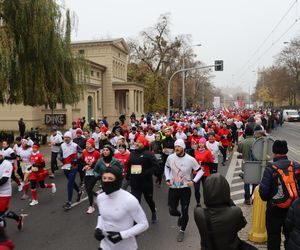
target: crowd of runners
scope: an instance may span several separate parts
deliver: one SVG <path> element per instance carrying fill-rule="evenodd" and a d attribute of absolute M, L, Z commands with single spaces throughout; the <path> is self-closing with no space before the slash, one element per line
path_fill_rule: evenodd
<path fill-rule="evenodd" d="M 271 129 L 282 125 L 279 113 L 267 111 L 243 110 L 224 110 L 189 113 L 174 113 L 169 117 L 159 114 L 150 114 L 137 118 L 134 112 L 130 117 L 130 121 L 126 121 L 125 117 L 121 116 L 120 120 L 109 126 L 106 119 L 98 120 L 93 119 L 87 124 L 81 119 L 72 123 L 72 127 L 63 133 L 54 125 L 49 140 L 49 149 L 51 153 L 51 166 L 46 167 L 45 158 L 39 150 L 40 145 L 31 139 L 26 133 L 21 137 L 17 137 L 14 145 L 9 145 L 7 141 L 3 141 L 0 153 L 0 216 L 2 225 L 6 222 L 4 218 L 11 218 L 15 220 L 20 231 L 23 224 L 22 217 L 9 210 L 9 203 L 12 193 L 11 179 L 16 183 L 18 191 L 22 192 L 21 199 L 25 202 L 30 201 L 29 206 L 38 206 L 38 189 L 49 189 L 52 193 L 56 193 L 55 176 L 56 172 L 62 169 L 66 178 L 67 199 L 62 206 L 64 210 L 71 210 L 72 203 L 81 201 L 83 193 L 87 193 L 89 203 L 85 212 L 90 215 L 96 211 L 95 204 L 98 204 L 99 214 L 94 237 L 100 241 L 100 249 L 137 249 L 135 236 L 146 230 L 149 226 L 144 212 L 140 205 L 142 194 L 152 213 L 151 224 L 158 223 L 158 216 L 153 189 L 154 185 L 160 187 L 165 184 L 168 186 L 168 207 L 170 215 L 177 217 L 178 230 L 177 241 L 184 242 L 184 235 L 189 219 L 189 205 L 193 192 L 197 208 L 201 208 L 200 187 L 204 188 L 204 184 L 210 175 L 217 173 L 224 166 L 230 157 L 235 146 L 250 134 L 256 138 L 267 135 Z M 251 195 L 249 186 L 245 185 L 245 205 L 252 205 Z M 53 181 L 46 184 L 48 178 Z M 73 200 L 74 190 L 77 196 Z"/>

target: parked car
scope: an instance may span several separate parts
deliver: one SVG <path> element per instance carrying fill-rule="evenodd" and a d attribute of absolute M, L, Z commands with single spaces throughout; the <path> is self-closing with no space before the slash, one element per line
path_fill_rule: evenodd
<path fill-rule="evenodd" d="M 300 117 L 297 111 L 298 110 L 283 110 L 283 120 L 286 121 L 299 121 L 300 119 Z"/>

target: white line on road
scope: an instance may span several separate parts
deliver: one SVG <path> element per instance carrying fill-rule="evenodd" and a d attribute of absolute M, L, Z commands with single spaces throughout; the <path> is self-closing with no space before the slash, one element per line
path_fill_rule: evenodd
<path fill-rule="evenodd" d="M 244 172 L 240 170 L 236 170 L 235 169 L 234 174 L 240 174 Z"/>
<path fill-rule="evenodd" d="M 300 155 L 300 151 L 294 148 L 289 145 L 288 144 L 288 149 L 297 154 L 298 155 Z"/>
<path fill-rule="evenodd" d="M 87 200 L 88 200 L 88 196 L 84 198 L 83 198 L 78 202 L 73 203 L 72 202 L 71 207 L 74 207 L 82 203 Z M 97 195 L 101 193 L 102 190 L 99 190 L 95 193 L 97 193 Z"/>
<path fill-rule="evenodd" d="M 238 183 L 234 183 L 230 186 L 233 187 L 244 186 L 244 182 L 240 182 Z"/>
<path fill-rule="evenodd" d="M 235 176 L 231 178 L 233 179 L 231 180 L 237 180 L 242 178 L 239 176 Z"/>
<path fill-rule="evenodd" d="M 228 180 L 228 182 L 230 186 L 233 179 L 234 179 L 233 176 L 235 170 L 237 158 L 238 153 L 236 152 L 237 151 L 233 152 L 233 155 L 230 163 L 228 169 L 226 176 L 227 182 Z M 238 178 L 240 178 L 239 176 Z"/>
<path fill-rule="evenodd" d="M 243 194 L 244 193 L 244 189 L 241 190 L 235 191 L 234 191 L 229 194 L 232 196 L 239 194 Z"/>
<path fill-rule="evenodd" d="M 233 200 L 236 205 L 239 205 L 244 203 L 244 199 L 241 199 L 237 200 Z"/>

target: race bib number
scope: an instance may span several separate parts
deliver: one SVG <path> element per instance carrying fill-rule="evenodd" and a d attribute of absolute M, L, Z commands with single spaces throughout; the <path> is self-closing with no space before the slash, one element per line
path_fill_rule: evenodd
<path fill-rule="evenodd" d="M 132 165 L 131 168 L 131 174 L 141 174 L 142 172 L 142 165 Z"/>
<path fill-rule="evenodd" d="M 160 154 L 155 154 L 155 158 L 158 160 L 161 160 L 162 159 L 162 155 Z"/>
<path fill-rule="evenodd" d="M 30 173 L 31 171 L 31 166 L 32 168 L 31 164 L 27 163 L 21 162 L 21 167 L 23 172 Z"/>
<path fill-rule="evenodd" d="M 94 169 L 90 169 L 86 171 L 86 176 L 93 176 L 94 175 L 93 170 Z"/>
<path fill-rule="evenodd" d="M 34 172 L 38 172 L 39 171 L 38 167 L 32 167 L 32 171 Z"/>
<path fill-rule="evenodd" d="M 171 155 L 174 151 L 174 149 L 167 149 L 166 147 L 165 152 L 166 155 Z"/>
<path fill-rule="evenodd" d="M 175 182 L 174 180 L 172 187 L 175 188 L 181 188 L 185 185 L 184 184 L 183 182 Z"/>
<path fill-rule="evenodd" d="M 69 170 L 71 169 L 71 164 L 64 164 L 62 167 L 62 169 Z"/>

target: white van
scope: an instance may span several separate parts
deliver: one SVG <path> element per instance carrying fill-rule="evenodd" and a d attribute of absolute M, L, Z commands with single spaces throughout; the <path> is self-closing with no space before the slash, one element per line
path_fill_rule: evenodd
<path fill-rule="evenodd" d="M 283 110 L 283 121 L 299 121 L 300 119 L 300 117 L 297 110 Z"/>

